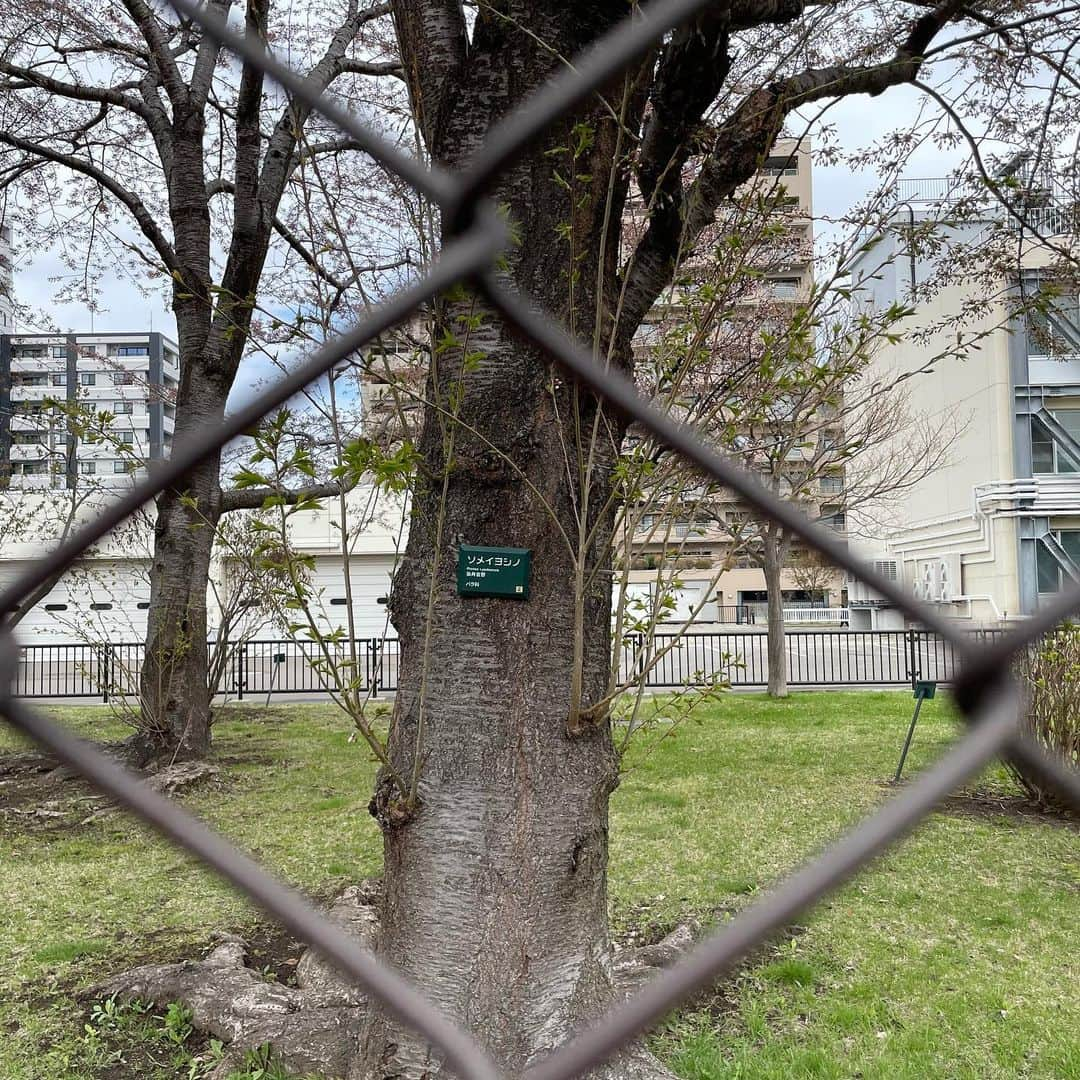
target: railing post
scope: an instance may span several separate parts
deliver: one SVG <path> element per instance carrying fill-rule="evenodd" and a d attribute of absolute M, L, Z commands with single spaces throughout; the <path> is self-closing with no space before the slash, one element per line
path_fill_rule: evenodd
<path fill-rule="evenodd" d="M 246 641 L 241 640 L 238 647 L 236 666 L 236 678 L 237 700 L 243 700 L 243 694 L 246 682 L 247 671 L 246 670 Z"/>
<path fill-rule="evenodd" d="M 379 676 L 380 640 L 377 636 L 367 640 L 368 656 L 368 681 L 370 694 L 377 694 L 379 690 Z"/>
<path fill-rule="evenodd" d="M 911 629 L 906 632 L 908 651 L 908 661 L 909 675 L 913 693 L 914 692 L 916 683 L 921 673 L 918 666 L 917 641 L 918 630 Z"/>

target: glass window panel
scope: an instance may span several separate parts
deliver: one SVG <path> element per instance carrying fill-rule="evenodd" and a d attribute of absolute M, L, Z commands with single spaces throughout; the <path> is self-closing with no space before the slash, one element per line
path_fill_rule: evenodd
<path fill-rule="evenodd" d="M 1080 530 L 1062 530 L 1059 534 L 1060 541 L 1067 554 L 1080 566 Z"/>
<path fill-rule="evenodd" d="M 1054 473 L 1054 458 L 1053 443 L 1048 431 L 1038 420 L 1033 419 L 1031 423 L 1032 466 L 1033 474 Z"/>
<path fill-rule="evenodd" d="M 1060 590 L 1060 571 L 1057 563 L 1052 554 L 1040 540 L 1036 546 L 1037 554 L 1036 558 L 1037 566 L 1038 590 L 1041 593 L 1052 593 Z"/>

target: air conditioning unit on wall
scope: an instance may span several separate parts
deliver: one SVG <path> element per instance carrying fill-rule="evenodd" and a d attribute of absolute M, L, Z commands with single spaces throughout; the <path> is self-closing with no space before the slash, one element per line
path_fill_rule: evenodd
<path fill-rule="evenodd" d="M 951 603 L 956 596 L 962 595 L 961 568 L 961 558 L 958 553 L 917 561 L 913 584 L 913 594 L 917 599 L 933 603 Z"/>
<path fill-rule="evenodd" d="M 846 583 L 849 603 L 859 603 L 880 602 L 881 598 L 873 589 L 858 578 L 849 573 L 846 577 Z M 888 580 L 898 583 L 901 578 L 901 565 L 897 559 L 883 556 L 873 558 L 870 562 L 877 573 Z"/>

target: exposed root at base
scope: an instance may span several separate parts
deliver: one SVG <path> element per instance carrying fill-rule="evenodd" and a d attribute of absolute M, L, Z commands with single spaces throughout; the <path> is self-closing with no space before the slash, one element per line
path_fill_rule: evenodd
<path fill-rule="evenodd" d="M 295 987 L 271 981 L 246 964 L 247 947 L 236 935 L 222 935 L 204 960 L 141 966 L 90 987 L 86 995 L 96 999 L 115 995 L 121 1002 L 136 999 L 164 1008 L 179 1001 L 192 1011 L 192 1026 L 226 1043 L 226 1055 L 209 1077 L 221 1080 L 242 1066 L 247 1051 L 269 1044 L 278 1062 L 291 1073 L 343 1079 L 357 1066 L 358 1050 L 367 1009 L 363 993 L 312 950 L 305 951 L 296 968 Z M 612 971 L 619 992 L 630 994 L 679 957 L 697 939 L 698 927 L 683 923 L 657 945 L 617 951 Z M 369 881 L 346 889 L 330 908 L 330 917 L 364 945 L 372 944 L 377 926 L 378 881 Z M 673 1080 L 672 1074 L 642 1045 L 634 1044 L 590 1074 L 591 1080 Z"/>

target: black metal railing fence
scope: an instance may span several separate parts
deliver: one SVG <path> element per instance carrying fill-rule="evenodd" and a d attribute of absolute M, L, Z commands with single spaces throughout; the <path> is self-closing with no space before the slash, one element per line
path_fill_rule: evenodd
<path fill-rule="evenodd" d="M 800 687 L 913 685 L 918 679 L 953 684 L 962 667 L 954 642 L 931 630 L 789 631 L 784 635 L 787 683 Z M 357 679 L 357 690 L 375 695 L 393 693 L 397 688 L 399 646 L 396 638 L 369 637 L 355 640 L 355 652 L 344 639 L 322 645 L 291 639 L 254 639 L 227 645 L 221 679 L 215 689 L 218 694 L 237 699 L 328 693 L 336 687 L 334 669 Z M 661 690 L 726 683 L 735 688 L 765 687 L 768 682 L 767 636 L 762 632 L 721 631 L 701 633 L 626 635 L 621 648 L 619 679 L 642 681 L 647 688 Z M 14 696 L 31 699 L 137 699 L 143 652 L 142 643 L 74 643 L 23 645 L 13 687 Z M 993 641 L 1005 631 L 988 629 L 968 632 L 976 643 Z M 332 649 L 332 667 L 327 662 L 323 649 Z M 349 667 L 356 656 L 356 672 Z"/>
<path fill-rule="evenodd" d="M 1042 782 L 1080 809 L 1080 777 L 1030 739 L 1019 726 L 1023 699 L 1008 676 L 1010 657 L 1080 607 L 1080 586 L 1072 586 L 1019 629 L 977 646 L 963 638 L 935 612 L 865 565 L 836 538 L 640 396 L 630 380 L 594 357 L 507 285 L 497 262 L 509 239 L 498 212 L 482 198 L 493 178 L 577 103 L 598 90 L 668 33 L 704 12 L 710 0 L 661 0 L 633 11 L 621 24 L 495 125 L 467 167 L 456 176 L 409 158 L 267 53 L 259 38 L 234 33 L 206 6 L 173 0 L 175 7 L 234 52 L 257 65 L 295 98 L 341 129 L 362 149 L 441 208 L 451 238 L 423 278 L 378 307 L 248 404 L 182 443 L 145 479 L 0 591 L 0 612 L 16 606 L 163 489 L 182 482 L 190 470 L 338 363 L 410 315 L 417 307 L 458 282 L 470 282 L 512 331 L 533 340 L 563 372 L 681 455 L 687 462 L 793 533 L 833 564 L 862 579 L 877 593 L 948 642 L 957 664 L 954 692 L 968 725 L 965 733 L 943 757 L 820 856 L 750 905 L 650 983 L 525 1072 L 529 1080 L 563 1080 L 585 1074 L 647 1030 L 679 1003 L 699 991 L 920 823 L 944 797 L 1000 754 L 1039 776 Z M 501 1072 L 477 1040 L 445 1016 L 397 974 L 312 906 L 177 805 L 153 792 L 98 751 L 11 694 L 20 666 L 18 642 L 0 629 L 0 716 L 234 884 L 293 934 L 330 959 L 387 1012 L 422 1035 L 454 1076 L 496 1080 Z"/>

